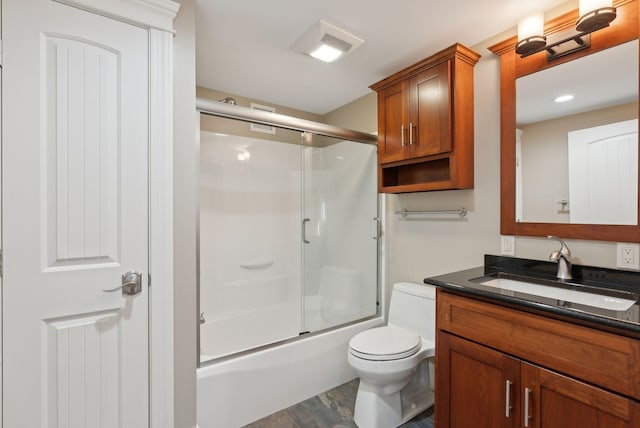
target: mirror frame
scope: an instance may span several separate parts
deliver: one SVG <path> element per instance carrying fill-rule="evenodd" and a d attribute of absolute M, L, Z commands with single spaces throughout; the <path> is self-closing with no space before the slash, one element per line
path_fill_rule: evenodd
<path fill-rule="evenodd" d="M 500 113 L 501 131 L 500 160 L 501 178 L 500 187 L 501 199 L 500 222 L 500 231 L 501 235 L 542 236 L 553 235 L 571 239 L 598 240 L 620 242 L 640 242 L 640 197 L 638 205 L 638 223 L 634 225 L 613 225 L 554 223 L 516 222 L 515 189 L 515 169 L 516 161 L 515 146 L 516 124 L 516 79 L 520 77 L 552 67 L 638 38 L 640 25 L 639 18 L 639 8 L 640 0 L 621 0 L 613 2 L 617 12 L 617 17 L 610 26 L 591 34 L 591 46 L 587 49 L 547 62 L 545 51 L 523 58 L 515 53 L 515 46 L 517 42 L 517 35 L 488 48 L 500 57 L 500 73 L 501 109 Z M 550 21 L 545 24 L 545 35 L 573 29 L 578 18 L 578 11 L 574 10 Z"/>

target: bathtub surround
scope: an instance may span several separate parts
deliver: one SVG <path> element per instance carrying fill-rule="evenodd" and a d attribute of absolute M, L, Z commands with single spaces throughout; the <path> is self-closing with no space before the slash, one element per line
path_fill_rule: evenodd
<path fill-rule="evenodd" d="M 200 346 L 205 359 L 217 358 L 357 320 L 376 315 L 377 281 L 377 246 L 376 235 L 377 199 L 375 188 L 375 146 L 321 137 L 321 146 L 314 145 L 315 135 L 305 134 L 298 145 L 202 131 L 200 149 L 200 310 L 206 321 L 201 325 Z M 279 129 L 280 134 L 300 134 L 293 131 Z"/>

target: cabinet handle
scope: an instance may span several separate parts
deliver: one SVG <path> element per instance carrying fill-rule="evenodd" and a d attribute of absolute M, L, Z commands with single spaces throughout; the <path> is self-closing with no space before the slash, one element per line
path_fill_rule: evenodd
<path fill-rule="evenodd" d="M 525 398 L 524 421 L 524 425 L 525 427 L 529 427 L 529 421 L 531 418 L 530 414 L 529 416 L 530 410 L 530 404 L 531 394 L 532 390 L 529 388 L 525 388 Z"/>
<path fill-rule="evenodd" d="M 405 145 L 405 129 L 404 125 L 401 125 L 401 146 L 404 147 Z"/>
<path fill-rule="evenodd" d="M 413 129 L 414 127 L 412 123 L 410 121 L 409 126 L 409 143 L 411 146 L 414 142 L 413 133 Z"/>
<path fill-rule="evenodd" d="M 505 404 L 505 417 L 509 418 L 511 413 L 512 406 L 511 405 L 511 389 L 512 383 L 509 379 L 506 382 Z"/>

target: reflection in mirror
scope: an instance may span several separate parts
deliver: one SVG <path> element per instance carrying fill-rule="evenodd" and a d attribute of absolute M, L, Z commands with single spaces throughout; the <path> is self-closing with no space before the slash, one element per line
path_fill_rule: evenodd
<path fill-rule="evenodd" d="M 634 40 L 621 45 L 516 79 L 516 221 L 520 222 L 634 225 L 638 223 L 638 41 Z M 570 95 L 574 97 L 567 102 L 553 102 L 561 95 Z"/>

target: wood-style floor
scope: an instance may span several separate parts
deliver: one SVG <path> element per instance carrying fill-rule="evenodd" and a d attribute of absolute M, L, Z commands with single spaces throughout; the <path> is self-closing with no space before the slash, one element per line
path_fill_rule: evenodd
<path fill-rule="evenodd" d="M 358 428 L 353 421 L 353 411 L 358 385 L 358 378 L 351 381 L 280 411 L 266 417 L 248 425 L 244 428 Z M 403 428 L 433 428 L 433 407 L 427 410 L 401 426 Z"/>

